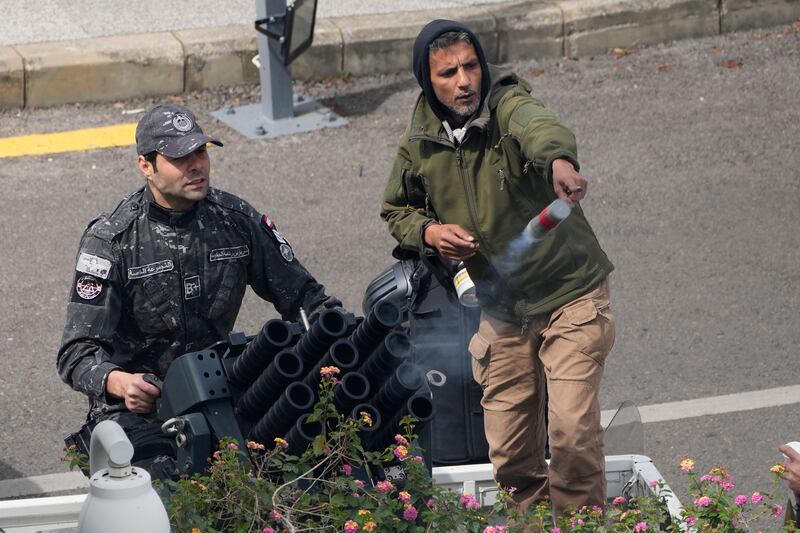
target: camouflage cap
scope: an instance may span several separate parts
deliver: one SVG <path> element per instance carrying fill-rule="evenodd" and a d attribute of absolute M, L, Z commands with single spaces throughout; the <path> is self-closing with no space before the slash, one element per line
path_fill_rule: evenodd
<path fill-rule="evenodd" d="M 223 146 L 222 142 L 205 134 L 197 122 L 191 111 L 184 107 L 174 104 L 161 104 L 150 109 L 139 122 L 136 129 L 137 154 L 144 155 L 154 151 L 171 158 L 180 158 L 209 143 L 219 146 Z"/>

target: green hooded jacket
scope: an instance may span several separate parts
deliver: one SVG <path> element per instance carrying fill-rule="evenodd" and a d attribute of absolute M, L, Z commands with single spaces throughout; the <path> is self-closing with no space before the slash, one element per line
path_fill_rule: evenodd
<path fill-rule="evenodd" d="M 533 316 L 552 311 L 590 290 L 606 277 L 613 268 L 579 206 L 574 207 L 570 216 L 512 265 L 503 261 L 513 240 L 519 237 L 530 220 L 556 198 L 551 181 L 551 163 L 558 158 L 568 159 L 578 169 L 576 139 L 541 103 L 530 95 L 531 86 L 510 72 L 490 67 L 491 89 L 479 113 L 466 124 L 467 132 L 461 144 L 454 144 L 422 94 L 417 101 L 410 124 L 403 134 L 397 156 L 384 194 L 381 215 L 402 248 L 422 253 L 432 253 L 421 238 L 426 226 L 436 222 L 458 224 L 476 238 L 480 245 L 479 252 L 465 263 L 475 285 L 482 310 L 499 319 L 524 325 Z"/>

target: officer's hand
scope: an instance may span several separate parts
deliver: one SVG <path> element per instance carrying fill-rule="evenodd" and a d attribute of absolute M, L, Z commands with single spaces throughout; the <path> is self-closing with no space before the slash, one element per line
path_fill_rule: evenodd
<path fill-rule="evenodd" d="M 778 449 L 781 452 L 786 455 L 790 460 L 784 464 L 786 470 L 781 476 L 788 481 L 790 490 L 800 494 L 800 454 L 791 447 L 783 443 Z"/>
<path fill-rule="evenodd" d="M 561 199 L 572 205 L 585 197 L 588 187 L 588 183 L 587 179 L 576 171 L 571 163 L 565 159 L 558 159 L 552 162 L 552 180 L 555 194 Z"/>
<path fill-rule="evenodd" d="M 463 228 L 456 224 L 432 224 L 426 227 L 423 236 L 425 243 L 437 249 L 440 255 L 448 259 L 457 260 L 464 260 L 473 256 L 479 248 L 479 245 L 474 238 Z"/>
<path fill-rule="evenodd" d="M 145 381 L 141 373 L 133 374 L 118 370 L 115 370 L 109 373 L 107 380 L 106 389 L 109 395 L 118 398 L 123 399 L 127 408 L 132 412 L 139 413 L 149 413 L 154 411 L 155 407 L 155 400 L 160 396 L 161 392 L 159 388 Z"/>

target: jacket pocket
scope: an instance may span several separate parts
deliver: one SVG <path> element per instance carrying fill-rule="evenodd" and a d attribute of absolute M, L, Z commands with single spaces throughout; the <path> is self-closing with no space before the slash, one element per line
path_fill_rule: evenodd
<path fill-rule="evenodd" d="M 484 390 L 488 385 L 489 364 L 491 352 L 491 346 L 489 342 L 476 332 L 470 341 L 468 349 L 472 357 L 472 370 L 474 379 Z"/>
<path fill-rule="evenodd" d="M 169 281 L 159 276 L 153 276 L 146 279 L 142 284 L 147 302 L 141 307 L 137 305 L 134 311 L 140 330 L 146 334 L 162 333 L 166 330 L 174 332 L 180 330 L 181 326 L 179 315 L 179 310 L 170 295 L 168 289 L 163 285 Z"/>
<path fill-rule="evenodd" d="M 221 319 L 230 318 L 232 327 L 234 321 L 246 289 L 244 269 L 239 261 L 229 261 L 225 263 L 219 286 L 208 308 L 208 318 L 215 321 Z"/>

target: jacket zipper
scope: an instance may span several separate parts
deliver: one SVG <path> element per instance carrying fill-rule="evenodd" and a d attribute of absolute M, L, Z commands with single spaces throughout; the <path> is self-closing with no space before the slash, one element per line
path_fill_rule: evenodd
<path fill-rule="evenodd" d="M 173 248 L 172 254 L 175 260 L 179 277 L 179 284 L 181 293 L 180 296 L 180 302 L 179 304 L 182 312 L 183 326 L 184 348 L 188 347 L 188 324 L 185 305 L 185 286 L 183 276 L 182 267 L 179 256 L 176 252 L 180 244 L 180 238 L 177 227 L 173 221 L 171 227 L 175 236 L 175 248 Z"/>
<path fill-rule="evenodd" d="M 474 194 L 469 185 L 463 163 L 463 159 L 460 146 L 455 151 L 455 152 L 459 174 L 464 190 L 467 203 L 467 208 L 470 220 L 481 243 L 488 248 L 489 247 L 488 243 L 481 232 L 477 221 Z"/>

